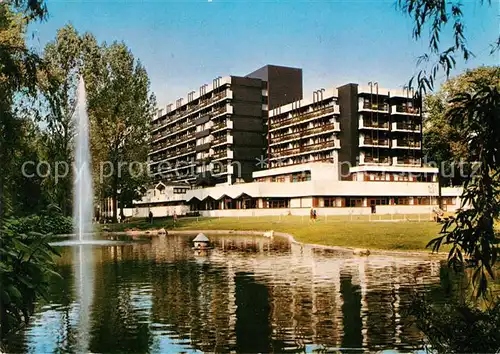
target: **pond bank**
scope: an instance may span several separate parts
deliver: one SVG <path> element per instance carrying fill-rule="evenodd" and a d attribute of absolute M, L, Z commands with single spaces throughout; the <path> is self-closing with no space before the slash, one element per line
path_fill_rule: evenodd
<path fill-rule="evenodd" d="M 346 217 L 328 218 L 328 221 L 322 220 L 313 223 L 306 218 L 294 216 L 276 217 L 214 218 L 179 218 L 175 224 L 172 219 L 155 220 L 152 224 L 143 219 L 137 220 L 124 224 L 107 224 L 100 227 L 109 231 L 121 231 L 132 230 L 143 231 L 164 229 L 169 230 L 195 232 L 200 229 L 209 232 L 216 230 L 229 230 L 233 232 L 257 232 L 261 234 L 266 231 L 273 230 L 277 232 L 292 235 L 295 241 L 304 244 L 319 245 L 316 247 L 337 247 L 344 248 L 378 250 L 402 253 L 410 253 L 414 252 L 430 254 L 430 250 L 425 247 L 429 241 L 436 237 L 441 229 L 441 225 L 431 222 L 375 222 L 361 219 L 353 221 Z M 444 247 L 442 251 L 448 251 Z"/>
<path fill-rule="evenodd" d="M 317 244 L 304 243 L 296 240 L 292 234 L 273 231 L 274 237 L 279 237 L 286 238 L 291 243 L 297 244 L 305 247 L 309 247 L 323 249 L 345 252 L 354 255 L 368 256 L 370 254 L 376 255 L 399 256 L 425 257 L 436 258 L 446 258 L 447 254 L 443 252 L 435 253 L 420 251 L 397 251 L 374 249 L 367 249 L 351 247 L 329 246 Z M 168 230 L 168 235 L 190 235 L 198 233 L 203 233 L 209 235 L 241 235 L 260 236 L 264 237 L 267 232 L 266 231 L 224 230 Z"/>

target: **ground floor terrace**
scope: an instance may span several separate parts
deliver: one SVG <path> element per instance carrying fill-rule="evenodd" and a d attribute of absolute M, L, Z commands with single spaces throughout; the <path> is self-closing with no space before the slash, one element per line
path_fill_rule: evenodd
<path fill-rule="evenodd" d="M 439 196 L 437 186 L 433 183 L 359 182 L 338 182 L 329 184 L 311 181 L 295 183 L 247 183 L 239 185 L 230 185 L 189 190 L 182 196 L 182 200 L 169 200 L 135 204 L 134 208 L 127 211 L 126 216 L 147 217 L 151 211 L 154 217 L 193 215 L 220 217 L 242 217 L 249 216 L 286 215 L 309 216 L 313 209 L 317 215 L 387 215 L 432 214 L 434 209 L 439 206 Z M 460 188 L 442 188 L 441 205 L 444 210 L 453 212 L 460 207 Z"/>
<path fill-rule="evenodd" d="M 309 215 L 312 209 L 319 215 L 357 215 L 380 214 L 408 214 L 431 213 L 438 205 L 438 196 L 416 196 L 410 197 L 376 196 L 363 197 L 355 196 L 348 197 L 330 196 L 298 197 L 280 197 L 252 198 L 246 194 L 234 199 L 226 196 L 218 200 L 209 197 L 204 200 L 193 199 L 189 202 L 190 212 L 197 212 L 201 215 L 221 217 L 242 216 L 287 215 Z M 456 197 L 442 197 L 442 205 L 445 210 L 454 211 L 458 206 Z"/>

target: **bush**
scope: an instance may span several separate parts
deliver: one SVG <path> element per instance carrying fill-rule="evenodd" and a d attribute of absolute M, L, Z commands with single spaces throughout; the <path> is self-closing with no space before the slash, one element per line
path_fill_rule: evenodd
<path fill-rule="evenodd" d="M 16 234 L 26 234 L 31 232 L 35 232 L 43 234 L 68 234 L 73 232 L 73 227 L 72 218 L 63 216 L 55 206 L 49 206 L 49 208 L 40 215 L 34 215 L 8 220 L 7 224 L 7 228 Z"/>
<path fill-rule="evenodd" d="M 434 305 L 423 296 L 419 296 L 413 300 L 410 314 L 416 325 L 425 335 L 427 348 L 430 352 L 447 353 L 496 353 L 500 348 L 500 301 L 496 300 L 488 309 L 482 310 L 472 304 L 459 303 L 456 299 L 443 305 Z"/>
<path fill-rule="evenodd" d="M 45 297 L 48 286 L 48 282 L 50 274 L 58 274 L 53 271 L 53 256 L 58 254 L 49 244 L 50 236 L 33 232 L 18 234 L 5 226 L 0 232 L 0 285 L 0 338 L 3 339 L 6 335 L 19 329 L 28 322 L 34 310 L 34 303 L 39 296 Z"/>

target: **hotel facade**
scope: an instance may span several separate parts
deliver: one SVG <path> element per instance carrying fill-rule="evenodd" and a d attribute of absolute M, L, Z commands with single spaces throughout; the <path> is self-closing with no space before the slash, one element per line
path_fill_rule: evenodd
<path fill-rule="evenodd" d="M 228 76 L 214 79 L 211 86 L 206 85 L 158 111 L 152 125 L 151 138 L 150 167 L 154 185 L 128 213 L 135 216 L 146 216 L 150 209 L 155 216 L 182 215 L 192 212 L 210 216 L 308 215 L 311 208 L 318 208 L 317 212 L 324 215 L 395 214 L 430 213 L 438 204 L 437 168 L 423 166 L 422 150 L 422 118 L 421 103 L 415 100 L 412 90 L 393 90 L 380 87 L 377 82 L 369 82 L 366 86 L 350 83 L 339 87 L 314 91 L 311 97 L 302 98 L 302 69 L 268 65 L 245 76 Z M 453 210 L 459 207 L 459 188 L 442 188 L 442 202 L 444 209 Z"/>

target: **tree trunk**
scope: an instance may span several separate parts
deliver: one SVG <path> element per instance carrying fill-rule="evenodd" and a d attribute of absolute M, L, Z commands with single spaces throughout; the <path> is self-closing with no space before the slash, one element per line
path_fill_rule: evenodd
<path fill-rule="evenodd" d="M 112 219 L 113 223 L 117 223 L 117 191 L 118 190 L 114 189 L 112 199 L 113 208 Z"/>
<path fill-rule="evenodd" d="M 437 180 L 438 184 L 438 205 L 439 209 L 444 210 L 443 208 L 442 197 L 442 171 L 440 167 L 438 170 Z"/>
<path fill-rule="evenodd" d="M 113 207 L 112 219 L 113 223 L 117 223 L 117 211 L 118 191 L 118 172 L 116 168 L 115 167 L 115 170 L 113 174 L 112 191 L 112 209 Z M 116 166 L 117 167 L 118 163 Z"/>

